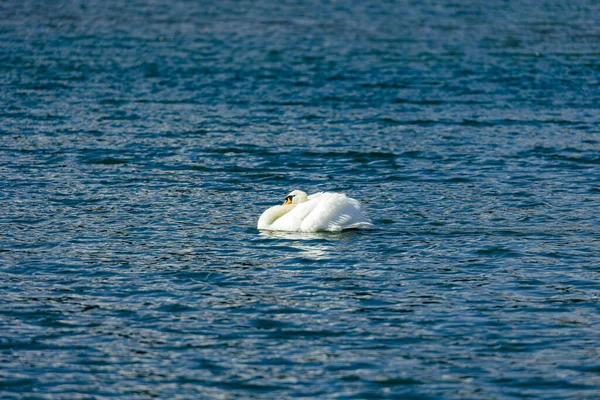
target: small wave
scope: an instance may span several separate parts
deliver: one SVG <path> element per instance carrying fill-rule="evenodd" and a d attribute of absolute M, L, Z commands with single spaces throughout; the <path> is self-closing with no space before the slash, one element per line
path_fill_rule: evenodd
<path fill-rule="evenodd" d="M 88 164 L 111 165 L 128 164 L 130 161 L 122 159 L 110 157 L 105 157 L 107 158 L 96 158 L 85 161 L 86 164 Z"/>

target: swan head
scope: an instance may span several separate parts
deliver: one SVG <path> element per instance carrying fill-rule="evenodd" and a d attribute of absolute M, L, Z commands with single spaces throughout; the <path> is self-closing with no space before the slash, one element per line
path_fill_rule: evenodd
<path fill-rule="evenodd" d="M 302 191 L 298 190 L 294 190 L 288 194 L 283 205 L 296 204 L 302 203 L 308 201 L 308 197 L 306 193 Z"/>

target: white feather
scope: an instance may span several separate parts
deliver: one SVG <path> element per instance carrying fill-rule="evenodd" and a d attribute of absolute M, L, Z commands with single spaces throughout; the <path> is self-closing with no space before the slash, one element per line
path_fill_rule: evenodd
<path fill-rule="evenodd" d="M 266 230 L 308 232 L 327 231 L 336 232 L 348 229 L 368 229 L 373 227 L 372 223 L 363 213 L 362 207 L 359 201 L 348 197 L 344 194 L 321 192 L 308 196 L 304 192 L 294 191 L 289 195 L 293 198 L 292 204 L 272 207 L 265 211 L 259 219 L 257 228 Z"/>

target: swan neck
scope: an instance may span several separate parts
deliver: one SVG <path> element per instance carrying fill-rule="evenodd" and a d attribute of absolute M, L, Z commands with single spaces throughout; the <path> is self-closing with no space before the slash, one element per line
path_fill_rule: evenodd
<path fill-rule="evenodd" d="M 258 229 L 268 229 L 270 225 L 271 225 L 278 219 L 293 209 L 297 205 L 293 204 L 283 205 L 274 206 L 268 209 L 263 213 L 259 219 L 258 224 Z"/>

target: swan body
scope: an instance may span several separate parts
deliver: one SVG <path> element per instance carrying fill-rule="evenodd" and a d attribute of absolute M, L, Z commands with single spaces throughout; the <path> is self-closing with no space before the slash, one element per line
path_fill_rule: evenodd
<path fill-rule="evenodd" d="M 360 202 L 343 194 L 323 192 L 316 193 L 309 196 L 304 192 L 296 190 L 288 195 L 284 204 L 271 207 L 261 214 L 256 227 L 261 230 L 305 232 L 313 232 L 324 231 L 337 232 L 348 229 L 368 229 L 373 227 L 372 223 L 363 213 Z"/>

